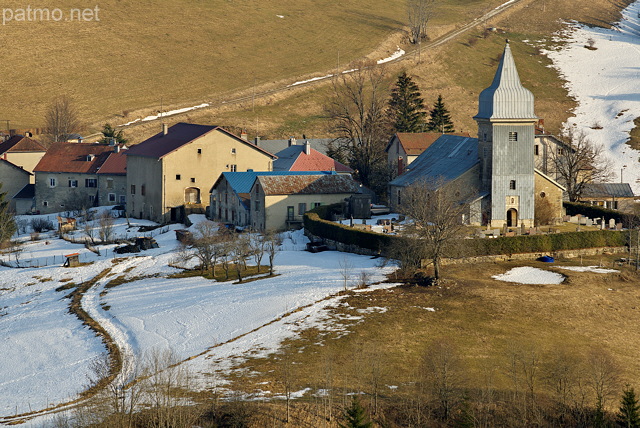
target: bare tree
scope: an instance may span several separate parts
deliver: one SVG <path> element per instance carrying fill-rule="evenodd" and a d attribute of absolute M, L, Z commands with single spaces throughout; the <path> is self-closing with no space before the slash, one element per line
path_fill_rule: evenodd
<path fill-rule="evenodd" d="M 456 405 L 456 401 L 459 397 L 458 390 L 462 384 L 462 374 L 463 372 L 459 355 L 455 348 L 449 342 L 443 341 L 437 341 L 430 345 L 425 354 L 424 359 L 426 380 L 431 390 L 441 412 L 441 418 L 446 421 L 450 418 L 453 409 Z"/>
<path fill-rule="evenodd" d="M 325 107 L 325 113 L 329 121 L 330 132 L 335 136 L 337 146 L 333 151 L 344 154 L 345 159 L 356 172 L 358 178 L 366 187 L 385 188 L 388 168 L 385 150 L 391 126 L 386 110 L 389 87 L 383 67 L 370 62 L 361 62 L 351 65 L 353 72 L 340 74 L 333 81 L 333 93 L 329 102 Z"/>
<path fill-rule="evenodd" d="M 98 222 L 98 228 L 99 226 L 98 234 L 100 239 L 102 243 L 108 243 L 113 238 L 114 232 L 114 219 L 109 211 L 103 211 L 99 217 Z"/>
<path fill-rule="evenodd" d="M 274 275 L 274 266 L 275 258 L 279 250 L 281 243 L 281 238 L 278 232 L 272 231 L 266 231 L 264 239 L 266 240 L 266 251 L 268 256 L 270 269 L 270 275 Z"/>
<path fill-rule="evenodd" d="M 342 276 L 344 290 L 347 291 L 349 282 L 353 273 L 354 267 L 349 258 L 348 255 L 345 254 L 339 262 L 339 267 L 341 278 Z"/>
<path fill-rule="evenodd" d="M 410 43 L 415 44 L 419 44 L 427 35 L 427 25 L 433 14 L 433 9 L 435 0 L 408 0 L 407 8 L 410 37 Z"/>
<path fill-rule="evenodd" d="M 45 124 L 47 132 L 50 136 L 52 143 L 59 142 L 65 142 L 71 134 L 78 131 L 80 127 L 79 115 L 73 101 L 70 97 L 64 95 L 54 99 L 45 114 Z"/>
<path fill-rule="evenodd" d="M 587 358 L 588 373 L 590 386 L 594 392 L 595 398 L 596 411 L 601 412 L 606 408 L 608 400 L 615 396 L 618 390 L 619 384 L 619 369 L 615 361 L 609 352 L 603 349 L 592 349 Z"/>
<path fill-rule="evenodd" d="M 2 192 L 4 193 L 0 193 L 0 247 L 4 246 L 12 237 L 15 232 L 16 232 L 17 228 L 13 212 L 11 211 L 9 203 L 6 192 Z M 0 188 L 2 187 L 2 183 L 0 183 Z"/>
<path fill-rule="evenodd" d="M 566 187 L 569 200 L 574 202 L 579 199 L 588 183 L 597 182 L 606 182 L 612 180 L 613 172 L 611 164 L 605 159 L 603 147 L 592 143 L 583 131 L 578 132 L 571 129 L 560 138 L 569 148 L 559 148 L 550 155 L 560 182 Z"/>
<path fill-rule="evenodd" d="M 471 215 L 471 207 L 470 202 L 475 193 L 472 189 L 468 189 L 463 193 L 456 187 L 440 179 L 421 180 L 404 189 L 402 198 L 403 203 L 397 207 L 399 212 L 411 218 L 412 222 L 402 233 L 406 236 L 419 239 L 418 245 L 422 247 L 425 256 L 430 259 L 434 267 L 434 275 L 436 282 L 440 277 L 440 261 L 444 254 L 453 247 L 457 240 L 462 237 L 465 226 L 464 219 Z"/>
<path fill-rule="evenodd" d="M 194 227 L 193 238 L 189 241 L 182 244 L 181 258 L 185 261 L 195 257 L 199 262 L 201 272 L 210 271 L 215 277 L 215 270 L 217 261 L 226 250 L 226 245 L 230 240 L 230 235 L 226 232 L 220 232 L 216 223 L 206 220 L 196 224 Z"/>

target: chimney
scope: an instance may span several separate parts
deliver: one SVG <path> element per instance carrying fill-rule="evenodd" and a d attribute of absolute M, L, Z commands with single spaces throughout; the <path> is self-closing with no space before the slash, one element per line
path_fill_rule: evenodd
<path fill-rule="evenodd" d="M 304 151 L 306 155 L 310 155 L 310 150 L 311 150 L 310 146 L 310 142 L 305 140 Z"/>
<path fill-rule="evenodd" d="M 254 140 L 255 145 L 258 146 L 259 146 L 259 144 L 261 140 L 262 139 L 258 136 L 256 136 Z"/>
<path fill-rule="evenodd" d="M 544 134 L 544 119 L 542 118 L 540 118 L 538 122 L 538 126 L 542 131 Z"/>
<path fill-rule="evenodd" d="M 240 138 L 246 141 L 248 141 L 248 136 L 246 130 L 242 130 L 240 136 Z"/>
<path fill-rule="evenodd" d="M 168 125 L 167 123 L 163 123 L 162 125 L 162 129 L 163 135 L 167 135 L 168 133 Z"/>
<path fill-rule="evenodd" d="M 296 138 L 292 136 L 289 139 L 289 146 L 293 146 L 297 144 Z"/>
<path fill-rule="evenodd" d="M 114 153 L 119 153 L 121 149 L 119 145 L 115 145 L 114 148 Z"/>

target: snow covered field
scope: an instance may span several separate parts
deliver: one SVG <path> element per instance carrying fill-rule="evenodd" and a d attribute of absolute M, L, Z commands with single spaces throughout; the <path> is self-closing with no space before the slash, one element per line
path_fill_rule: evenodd
<path fill-rule="evenodd" d="M 345 258 L 353 266 L 354 278 L 363 270 L 371 274 L 371 282 L 381 281 L 391 268 L 377 268 L 378 261 L 364 256 L 334 252 L 313 254 L 302 251 L 307 241 L 301 231 L 285 233 L 281 249 L 276 258 L 276 277 L 241 284 L 221 283 L 200 278 L 171 279 L 166 276 L 178 270 L 167 266 L 175 256 L 176 241 L 174 230 L 185 226 L 173 225 L 153 232 L 160 248 L 116 258 L 107 250 L 114 246 L 103 246 L 100 257 L 81 246 L 53 238 L 26 243 L 27 249 L 21 253 L 21 262 L 27 265 L 31 257 L 41 259 L 58 255 L 58 264 L 37 268 L 0 268 L 2 304 L 0 308 L 0 338 L 3 342 L 3 368 L 0 372 L 0 417 L 40 410 L 73 399 L 87 387 L 91 361 L 106 351 L 101 340 L 68 311 L 69 299 L 64 298 L 71 290 L 55 291 L 62 285 L 87 281 L 108 269 L 108 273 L 83 295 L 82 306 L 113 338 L 125 357 L 133 362 L 128 372 L 122 374 L 118 381 L 128 381 L 146 352 L 170 350 L 181 360 L 200 355 L 186 363 L 194 373 L 210 373 L 212 360 L 222 361 L 229 367 L 231 361 L 257 350 L 271 352 L 276 350 L 281 340 L 296 334 L 298 327 L 323 322 L 322 309 L 329 305 L 337 304 L 340 298 L 331 296 L 345 288 L 339 267 Z M 81 252 L 87 264 L 76 268 L 61 268 L 61 254 Z M 122 218 L 116 221 L 116 235 L 136 236 L 138 223 L 133 220 L 131 229 Z M 123 276 L 131 281 L 112 288 L 103 287 L 111 280 Z M 38 426 L 43 420 L 35 418 L 26 426 Z M 203 217 L 192 216 L 191 221 L 200 221 Z"/>
<path fill-rule="evenodd" d="M 613 163 L 617 181 L 622 177 L 623 181 L 631 184 L 635 194 L 640 194 L 640 152 L 631 149 L 624 143 L 628 140 L 630 130 L 634 128 L 633 120 L 640 115 L 640 91 L 638 85 L 640 74 L 640 1 L 636 1 L 623 11 L 623 19 L 613 29 L 593 28 L 575 24 L 556 38 L 568 41 L 562 48 L 546 52 L 553 64 L 567 81 L 567 87 L 571 96 L 575 97 L 578 104 L 574 112 L 574 117 L 570 118 L 566 126 L 583 130 L 591 141 L 606 148 L 607 156 Z M 595 51 L 585 48 L 589 39 L 593 39 Z M 544 43 L 540 41 L 533 44 Z"/>

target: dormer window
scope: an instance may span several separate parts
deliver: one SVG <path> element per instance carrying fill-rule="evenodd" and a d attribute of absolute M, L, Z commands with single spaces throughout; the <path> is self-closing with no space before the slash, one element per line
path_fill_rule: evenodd
<path fill-rule="evenodd" d="M 516 132 L 509 132 L 508 137 L 509 142 L 517 142 L 518 140 L 518 133 Z"/>
<path fill-rule="evenodd" d="M 86 156 L 86 161 L 90 161 L 89 162 L 94 160 L 95 159 L 95 155 L 94 154 L 90 154 Z"/>

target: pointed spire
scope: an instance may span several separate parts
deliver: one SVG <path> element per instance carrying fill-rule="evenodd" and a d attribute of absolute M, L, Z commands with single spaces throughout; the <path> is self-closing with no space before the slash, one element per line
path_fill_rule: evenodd
<path fill-rule="evenodd" d="M 491 86 L 482 91 L 479 97 L 479 111 L 475 118 L 486 119 L 531 119 L 536 118 L 534 111 L 534 98 L 532 93 L 522 86 L 512 53 L 510 47 L 509 41 L 507 38 L 503 54 Z"/>

